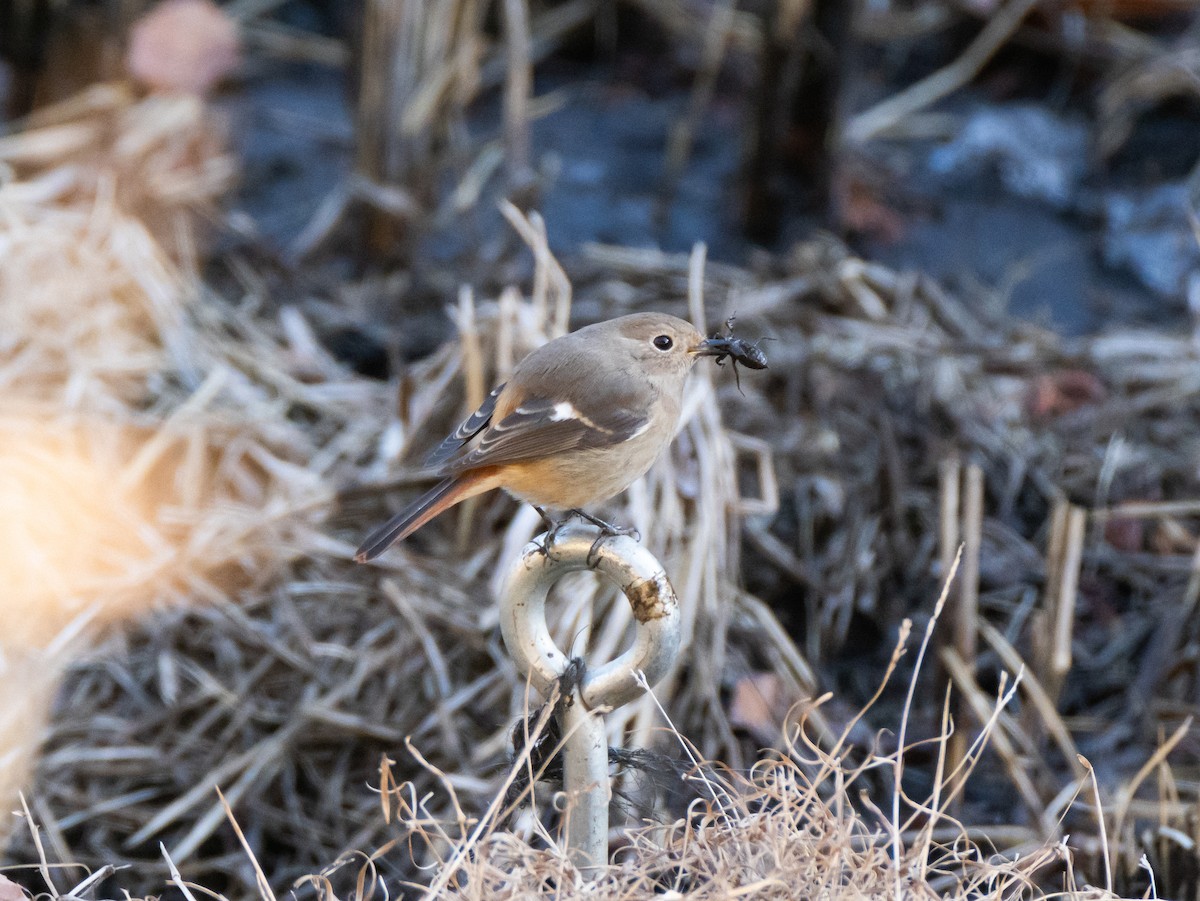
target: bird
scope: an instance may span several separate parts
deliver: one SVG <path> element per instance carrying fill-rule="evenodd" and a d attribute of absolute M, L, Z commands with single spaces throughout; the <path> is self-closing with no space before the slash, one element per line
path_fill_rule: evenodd
<path fill-rule="evenodd" d="M 425 463 L 442 479 L 397 515 L 370 533 L 354 556 L 358 563 L 370 561 L 450 507 L 495 488 L 532 505 L 552 524 L 553 514 L 576 513 L 610 531 L 618 531 L 582 510 L 619 494 L 647 471 L 669 444 L 679 426 L 685 382 L 697 358 L 730 353 L 724 343 L 704 337 L 690 322 L 668 314 L 643 311 L 579 328 L 535 349 L 518 363 L 508 381 L 493 389 L 480 407 L 435 448 Z"/>

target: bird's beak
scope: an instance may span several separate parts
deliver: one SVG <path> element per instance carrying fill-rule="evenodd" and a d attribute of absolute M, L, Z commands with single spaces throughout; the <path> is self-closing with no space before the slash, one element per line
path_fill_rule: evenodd
<path fill-rule="evenodd" d="M 727 342 L 720 339 L 707 338 L 703 340 L 697 345 L 688 351 L 695 356 L 711 356 L 728 355 L 729 351 L 726 347 Z"/>

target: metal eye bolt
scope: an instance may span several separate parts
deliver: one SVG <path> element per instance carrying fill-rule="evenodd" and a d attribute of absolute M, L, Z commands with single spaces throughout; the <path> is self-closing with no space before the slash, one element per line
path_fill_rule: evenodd
<path fill-rule="evenodd" d="M 594 525 L 573 523 L 559 530 L 554 541 L 543 551 L 544 534 L 527 546 L 509 570 L 500 604 L 500 620 L 503 639 L 520 672 L 547 698 L 571 660 L 550 637 L 544 606 L 551 586 L 567 573 L 592 569 L 617 584 L 630 602 L 636 624 L 633 645 L 614 660 L 595 666 L 589 664 L 571 703 L 566 703 L 560 728 L 568 737 L 563 751 L 564 787 L 569 799 L 567 839 L 573 861 L 583 870 L 603 864 L 607 857 L 609 781 L 607 745 L 602 717 L 590 711 L 619 707 L 644 694 L 643 684 L 653 685 L 667 673 L 676 658 L 681 638 L 678 600 L 662 566 L 652 554 L 628 536 L 604 536 Z"/>

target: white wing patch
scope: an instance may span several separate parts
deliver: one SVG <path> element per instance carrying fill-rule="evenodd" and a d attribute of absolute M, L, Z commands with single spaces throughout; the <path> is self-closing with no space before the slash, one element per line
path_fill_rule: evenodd
<path fill-rule="evenodd" d="M 604 433 L 611 434 L 613 430 L 599 425 L 584 414 L 569 401 L 559 401 L 550 408 L 546 421 L 555 422 L 576 421 L 589 428 Z M 544 409 L 530 408 L 522 406 L 517 408 L 514 413 L 519 415 L 532 416 L 539 416 L 544 414 Z M 648 423 L 640 428 L 648 428 Z"/>

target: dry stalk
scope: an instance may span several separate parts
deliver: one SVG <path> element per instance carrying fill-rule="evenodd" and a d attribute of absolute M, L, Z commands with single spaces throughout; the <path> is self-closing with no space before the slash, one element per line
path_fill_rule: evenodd
<path fill-rule="evenodd" d="M 940 552 L 944 559 L 947 549 L 944 541 L 961 530 L 963 542 L 958 552 L 962 560 L 962 577 L 959 581 L 952 613 L 952 632 L 942 647 L 953 647 L 969 673 L 975 675 L 978 626 L 978 606 L 980 558 L 982 544 L 984 477 L 979 464 L 969 464 L 965 471 L 965 489 L 962 493 L 961 526 L 957 506 L 960 486 L 947 484 L 950 478 L 957 478 L 962 470 L 955 457 L 940 468 L 941 508 Z M 950 735 L 947 746 L 947 765 L 952 772 L 957 770 L 965 758 L 970 739 L 965 727 L 967 708 L 962 694 L 952 702 L 952 719 L 958 726 Z"/>
<path fill-rule="evenodd" d="M 1122 858 L 1128 858 L 1137 844 L 1133 837 L 1126 834 L 1126 828 L 1134 798 L 1145 779 L 1161 765 L 1174 748 L 1181 742 L 1190 730 L 1193 720 L 1190 716 L 1178 726 L 1167 740 L 1162 742 L 1152 755 L 1123 787 L 1118 794 L 1113 815 L 1113 825 L 1112 834 Z"/>
<path fill-rule="evenodd" d="M 1077 778 L 1085 774 L 1078 760 L 1078 751 L 1068 729 L 1049 694 L 1041 684 L 1035 672 L 1028 668 L 1019 654 L 997 629 L 988 622 L 981 620 L 980 629 L 985 640 L 1009 671 L 1024 673 L 1023 685 L 1032 710 L 1040 720 L 1042 728 L 1056 743 L 1064 759 L 1072 768 Z"/>
<path fill-rule="evenodd" d="M 696 130 L 711 100 L 733 26 L 736 3 L 731 0 L 720 0 L 712 5 L 709 22 L 705 34 L 699 66 L 689 97 L 687 111 L 673 124 L 668 137 L 664 166 L 665 170 L 659 198 L 659 208 L 656 215 L 661 220 L 665 219 L 678 184 L 690 156 Z"/>
<path fill-rule="evenodd" d="M 1072 666 L 1072 651 L 1071 647 L 1079 572 L 1081 565 L 1086 522 L 1086 512 L 1080 508 L 1072 507 L 1068 516 L 1063 556 L 1063 563 L 1059 587 L 1056 593 L 1056 609 L 1054 613 L 1054 625 L 1051 666 L 1057 686 Z"/>
<path fill-rule="evenodd" d="M 1045 819 L 1045 806 L 1026 770 L 1025 764 L 1009 736 L 1002 730 L 997 730 L 990 734 L 990 741 L 1003 761 L 1009 776 L 1030 816 L 1040 824 L 1042 838 L 1049 839 L 1054 833 L 1054 826 Z M 964 695 L 975 718 L 982 724 L 991 721 L 995 705 L 981 690 L 965 663 L 953 649 L 945 648 L 942 653 L 942 659 L 959 691 Z"/>
<path fill-rule="evenodd" d="M 276 901 L 275 896 L 251 846 L 234 816 L 232 808 L 219 787 L 215 789 L 219 799 L 224 813 L 233 829 L 242 848 L 254 871 L 256 883 L 260 896 L 265 901 Z"/>
<path fill-rule="evenodd" d="M 433 183 L 440 153 L 447 147 L 452 129 L 479 87 L 479 61 L 484 45 L 482 17 L 486 6 L 476 0 L 435 0 L 426 3 L 413 0 L 372 0 L 364 5 L 357 119 L 356 172 L 361 180 L 351 193 L 371 204 L 374 212 L 369 229 L 370 240 L 381 254 L 394 253 L 404 228 L 403 218 L 414 208 L 409 200 L 393 203 L 389 194 L 412 192 L 420 206 L 428 206 L 433 197 L 421 196 L 422 187 Z"/>
<path fill-rule="evenodd" d="M 1096 802 L 1101 845 L 1103 854 L 1104 870 L 1107 892 L 1112 893 L 1112 863 L 1102 810 L 1102 805 L 1099 786 L 1094 768 L 1087 759 L 1079 754 L 1078 761 L 1086 770 L 1091 782 Z"/>
<path fill-rule="evenodd" d="M 957 555 L 961 552 L 962 530 L 960 518 L 961 459 L 955 456 L 943 460 L 939 464 L 939 575 L 944 579 Z"/>
<path fill-rule="evenodd" d="M 1013 36 L 1024 19 L 1038 4 L 1039 0 L 1011 0 L 991 16 L 984 27 L 962 54 L 953 62 L 874 106 L 852 117 L 844 130 L 845 139 L 852 143 L 860 144 L 870 140 L 902 120 L 933 104 L 966 84 L 977 75 L 999 48 Z"/>
<path fill-rule="evenodd" d="M 978 612 L 980 560 L 982 550 L 984 511 L 984 478 L 982 468 L 974 463 L 967 466 L 963 512 L 963 571 L 959 586 L 959 595 L 954 619 L 955 627 L 954 645 L 964 663 L 973 674 L 976 667 L 976 651 L 979 619 Z"/>
<path fill-rule="evenodd" d="M 894 786 L 892 813 L 893 845 L 893 861 L 896 897 L 897 901 L 902 901 L 903 890 L 900 866 L 902 851 L 900 844 L 902 832 L 899 811 L 900 798 L 902 793 L 903 757 L 906 747 L 905 736 L 922 662 L 933 635 L 933 631 L 946 602 L 962 557 L 961 547 L 947 571 L 942 590 L 926 628 L 918 653 L 901 717 L 898 745 L 893 774 Z M 903 638 L 907 633 L 907 622 L 901 632 Z M 897 659 L 893 652 L 893 660 Z"/>
<path fill-rule="evenodd" d="M 1050 519 L 1046 559 L 1046 572 L 1041 608 L 1038 612 L 1033 635 L 1036 663 L 1039 679 L 1046 688 L 1051 701 L 1056 705 L 1061 691 L 1061 675 L 1054 669 L 1054 627 L 1058 620 L 1066 552 L 1069 520 L 1072 507 L 1065 497 L 1060 495 L 1055 497 Z"/>
<path fill-rule="evenodd" d="M 504 102 L 506 157 L 510 182 L 515 189 L 521 190 L 531 183 L 533 177 L 529 128 L 530 124 L 529 104 L 533 88 L 533 70 L 531 56 L 530 15 L 527 0 L 503 0 L 503 15 L 506 43 L 507 63 Z"/>

